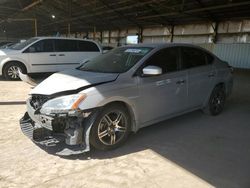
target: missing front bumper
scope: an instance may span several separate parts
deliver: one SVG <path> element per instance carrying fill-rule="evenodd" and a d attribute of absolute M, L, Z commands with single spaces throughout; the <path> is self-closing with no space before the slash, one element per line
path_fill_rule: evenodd
<path fill-rule="evenodd" d="M 45 147 L 46 151 L 60 155 L 66 156 L 69 155 L 84 153 L 89 151 L 88 137 L 88 135 L 86 139 L 86 135 L 87 134 L 83 134 L 87 132 L 82 129 L 84 128 L 80 125 L 73 126 L 67 127 L 64 131 L 64 133 L 58 133 L 41 125 L 37 123 L 32 120 L 27 112 L 26 112 L 22 119 L 20 121 L 20 126 L 23 133 L 34 142 L 42 147 Z"/>

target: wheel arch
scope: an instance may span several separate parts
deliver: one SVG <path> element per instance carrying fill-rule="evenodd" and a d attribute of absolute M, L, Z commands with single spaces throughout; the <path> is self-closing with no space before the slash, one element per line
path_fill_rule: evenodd
<path fill-rule="evenodd" d="M 204 108 L 207 104 L 209 101 L 211 95 L 213 91 L 216 87 L 220 87 L 226 89 L 226 85 L 225 82 L 221 81 L 219 82 L 218 82 L 214 85 L 206 98 L 206 100 L 205 100 L 203 105 L 202 108 Z"/>
<path fill-rule="evenodd" d="M 26 64 L 21 61 L 17 60 L 10 60 L 5 62 L 4 62 L 2 70 L 2 74 L 4 74 L 4 70 L 6 66 L 10 63 L 16 63 L 21 65 L 25 68 L 25 72 L 23 73 L 27 73 L 28 69 L 26 65 L 24 65 Z"/>
<path fill-rule="evenodd" d="M 216 86 L 212 89 L 214 89 L 216 87 L 220 87 L 224 89 L 225 89 L 225 84 L 226 86 L 225 82 L 220 82 L 214 85 Z"/>
<path fill-rule="evenodd" d="M 133 106 L 130 102 L 124 100 L 118 99 L 116 100 L 108 101 L 101 106 L 104 107 L 105 107 L 109 105 L 112 105 L 116 104 L 124 106 L 128 111 L 129 113 L 129 115 L 131 119 L 131 130 L 132 132 L 136 132 L 138 129 L 137 122 L 136 124 L 137 120 L 137 117 L 136 112 Z"/>

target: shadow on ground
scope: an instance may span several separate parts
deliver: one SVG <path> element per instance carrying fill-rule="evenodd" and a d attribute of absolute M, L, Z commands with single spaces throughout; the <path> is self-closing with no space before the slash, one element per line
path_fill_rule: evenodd
<path fill-rule="evenodd" d="M 45 79 L 51 75 L 52 74 L 54 73 L 34 73 L 29 75 L 29 76 L 35 80 L 39 82 L 43 81 Z M 11 80 L 7 80 L 2 76 L 0 76 L 0 81 L 9 81 Z M 21 82 L 21 80 L 13 80 L 15 81 L 12 80 L 10 81 L 17 82 Z"/>

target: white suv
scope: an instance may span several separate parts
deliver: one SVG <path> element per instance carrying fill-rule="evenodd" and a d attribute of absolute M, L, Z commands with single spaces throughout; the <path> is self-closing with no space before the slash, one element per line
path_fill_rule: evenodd
<path fill-rule="evenodd" d="M 15 45 L 9 49 L 1 50 L 0 53 L 0 75 L 3 75 L 6 79 L 10 79 L 14 80 L 19 79 L 18 72 L 18 67 L 24 73 L 30 73 L 53 72 L 61 71 L 63 70 L 73 68 L 77 66 L 86 59 L 91 59 L 97 56 L 102 53 L 102 49 L 100 45 L 94 41 L 88 40 L 70 38 L 54 37 L 35 37 L 28 40 L 22 43 Z"/>

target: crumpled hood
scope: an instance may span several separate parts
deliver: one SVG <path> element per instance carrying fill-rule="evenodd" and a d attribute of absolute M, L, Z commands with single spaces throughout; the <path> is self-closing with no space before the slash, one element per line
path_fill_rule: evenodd
<path fill-rule="evenodd" d="M 49 95 L 56 94 L 62 92 L 68 91 L 72 91 L 86 87 L 91 87 L 91 85 L 94 85 L 107 82 L 113 81 L 117 78 L 119 74 L 117 73 L 103 73 L 91 72 L 83 71 L 75 69 L 70 69 L 64 71 L 53 74 L 38 85 L 32 90 L 31 90 L 30 94 L 36 94 Z"/>

